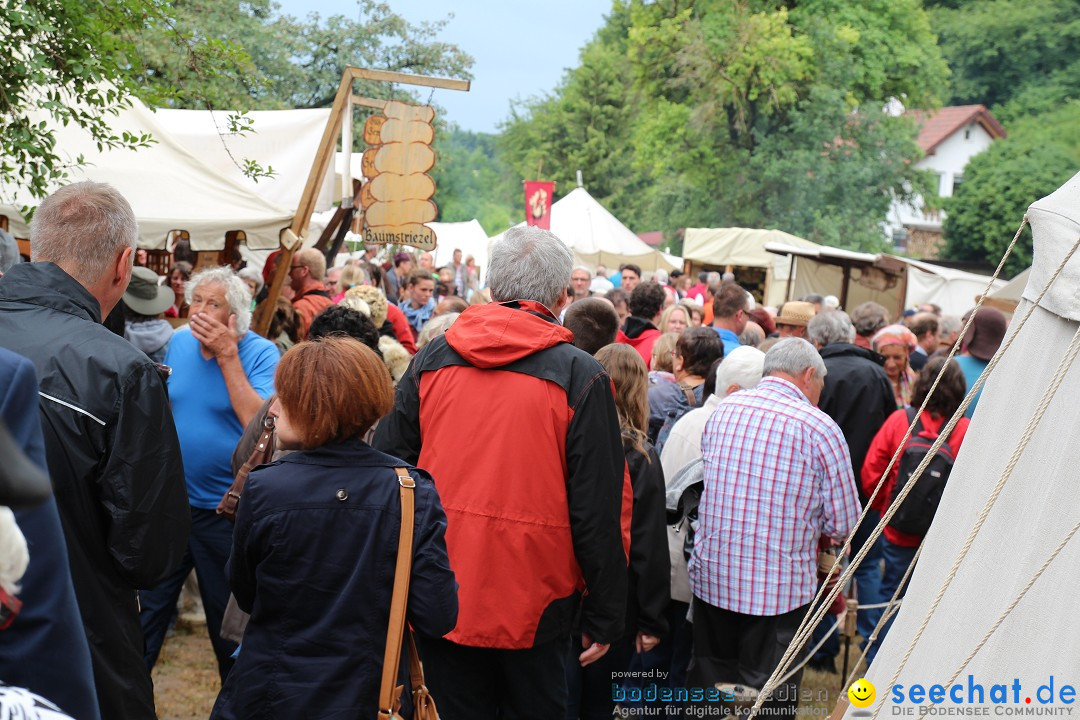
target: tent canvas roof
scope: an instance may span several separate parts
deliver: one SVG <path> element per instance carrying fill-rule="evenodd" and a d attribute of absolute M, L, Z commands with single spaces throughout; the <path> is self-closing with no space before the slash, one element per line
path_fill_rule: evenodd
<path fill-rule="evenodd" d="M 248 112 L 247 116 L 252 120 L 252 131 L 241 134 L 229 134 L 227 117 L 233 112 L 166 109 L 159 109 L 153 114 L 159 123 L 175 140 L 212 169 L 242 186 L 276 206 L 293 211 L 297 208 L 330 113 L 330 109 L 306 109 Z M 330 210 L 335 200 L 340 200 L 339 188 L 334 184 L 335 168 L 330 166 L 322 184 L 315 211 Z M 245 158 L 257 161 L 264 167 L 271 166 L 275 173 L 272 177 L 255 180 L 245 175 L 238 164 Z"/>
<path fill-rule="evenodd" d="M 686 228 L 684 237 L 683 254 L 684 259 L 715 265 L 764 268 L 774 267 L 776 256 L 765 250 L 766 243 L 775 243 L 797 248 L 815 249 L 822 246 L 779 230 L 731 227 L 727 228 Z"/>
<path fill-rule="evenodd" d="M 601 264 L 615 266 L 625 263 L 637 263 L 645 272 L 660 269 L 671 270 L 681 265 L 681 259 L 650 247 L 591 196 L 585 189 L 578 187 L 553 204 L 551 210 L 551 231 L 572 249 L 575 255 L 575 262 L 592 266 Z M 492 242 L 497 242 L 503 235 L 492 237 Z M 517 226 L 525 226 L 524 221 Z"/>
<path fill-rule="evenodd" d="M 294 212 L 292 207 L 275 204 L 250 188 L 216 170 L 182 142 L 175 138 L 157 116 L 138 100 L 109 121 L 110 128 L 116 135 L 126 131 L 135 134 L 150 133 L 156 141 L 148 147 L 137 149 L 99 149 L 90 135 L 74 124 L 55 127 L 56 147 L 62 161 L 72 163 L 82 154 L 85 164 L 72 170 L 68 182 L 90 180 L 107 183 L 118 189 L 131 203 L 139 225 L 139 245 L 147 249 L 164 248 L 169 231 L 181 229 L 189 231 L 193 250 L 221 250 L 227 230 L 244 230 L 251 249 L 279 247 L 279 230 L 288 225 Z M 28 228 L 17 208 L 21 205 L 37 205 L 36 201 L 23 188 L 5 187 L 0 193 L 0 213 L 8 215 L 15 235 L 28 238 Z M 259 158 L 265 164 L 276 164 L 275 157 Z"/>

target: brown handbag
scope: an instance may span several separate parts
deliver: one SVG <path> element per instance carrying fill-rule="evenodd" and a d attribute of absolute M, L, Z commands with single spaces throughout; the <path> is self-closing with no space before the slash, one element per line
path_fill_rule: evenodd
<path fill-rule="evenodd" d="M 219 503 L 215 513 L 225 516 L 230 522 L 235 522 L 238 503 L 247 479 L 252 469 L 262 464 L 266 464 L 272 461 L 275 450 L 275 420 L 273 416 L 267 415 L 263 422 L 264 429 L 249 459 L 245 462 L 237 473 L 232 484 Z"/>
<path fill-rule="evenodd" d="M 406 633 L 405 620 L 412 555 L 412 544 L 414 521 L 414 493 L 415 483 L 406 468 L 396 467 L 395 471 L 400 488 L 399 492 L 401 503 L 401 528 L 399 536 L 398 550 L 379 698 L 378 720 L 401 720 L 400 710 L 403 687 L 396 684 L 403 639 Z M 413 720 L 438 720 L 438 713 L 433 699 L 425 684 L 423 671 L 411 629 L 408 633 L 410 661 L 410 677 L 413 701 Z"/>

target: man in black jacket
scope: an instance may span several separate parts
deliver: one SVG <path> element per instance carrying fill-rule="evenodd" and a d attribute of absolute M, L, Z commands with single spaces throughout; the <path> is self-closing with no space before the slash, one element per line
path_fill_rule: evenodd
<path fill-rule="evenodd" d="M 0 281 L 0 344 L 32 360 L 37 375 L 46 453 L 67 545 L 73 583 L 89 645 L 101 718 L 155 719 L 152 683 L 142 657 L 143 646 L 135 590 L 153 585 L 180 562 L 186 547 L 190 521 L 178 440 L 161 377 L 145 355 L 101 325 L 101 318 L 112 310 L 128 287 L 138 229 L 127 200 L 109 185 L 85 182 L 64 187 L 45 200 L 38 209 L 31 230 L 32 263 L 14 266 Z"/>
<path fill-rule="evenodd" d="M 828 372 L 818 406 L 840 426 L 848 444 L 854 473 L 857 478 L 871 442 L 885 420 L 895 409 L 895 402 L 890 383 L 884 369 L 884 358 L 874 351 L 854 345 L 855 328 L 847 314 L 842 311 L 829 311 L 816 315 L 810 322 L 807 329 L 809 338 L 818 348 Z M 878 595 L 881 581 L 879 540 L 855 573 L 859 605 L 874 604 L 886 600 Z M 859 551 L 878 521 L 879 514 L 870 510 L 853 537 L 851 555 Z M 864 639 L 869 637 L 881 614 L 881 610 L 860 610 L 857 618 L 858 630 Z M 835 672 L 833 657 L 816 657 L 810 665 Z M 860 501 L 865 506 L 867 499 L 860 490 Z"/>

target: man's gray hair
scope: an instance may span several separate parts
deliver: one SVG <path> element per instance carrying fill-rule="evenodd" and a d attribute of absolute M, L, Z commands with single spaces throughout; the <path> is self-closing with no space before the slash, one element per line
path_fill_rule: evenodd
<path fill-rule="evenodd" d="M 250 328 L 251 313 L 250 309 L 252 298 L 246 283 L 227 266 L 221 266 L 204 270 L 194 274 L 185 286 L 185 293 L 187 304 L 192 304 L 193 295 L 196 289 L 203 285 L 214 284 L 220 284 L 225 290 L 225 296 L 231 312 L 236 316 L 236 333 L 238 338 L 243 336 Z"/>
<path fill-rule="evenodd" d="M 940 317 L 939 326 L 939 335 L 946 335 L 954 332 L 958 333 L 963 328 L 963 322 L 961 318 L 953 315 L 944 315 Z"/>
<path fill-rule="evenodd" d="M 763 374 L 767 376 L 773 375 L 779 372 L 792 376 L 798 376 L 809 368 L 814 368 L 819 378 L 824 378 L 826 374 L 826 368 L 820 354 L 810 342 L 801 338 L 790 337 L 781 340 L 771 347 L 766 354 L 764 361 Z"/>
<path fill-rule="evenodd" d="M 717 370 L 714 394 L 721 398 L 726 397 L 726 391 L 729 386 L 736 385 L 742 389 L 748 389 L 754 387 L 762 379 L 766 354 L 755 348 L 746 346 L 740 346 L 724 357 Z"/>
<path fill-rule="evenodd" d="M 45 199 L 36 210 L 31 226 L 31 255 L 34 262 L 49 261 L 60 265 L 73 277 L 84 285 L 93 284 L 104 274 L 115 260 L 117 251 L 125 247 L 135 248 L 138 236 L 138 226 L 130 204 L 117 190 L 108 184 L 85 181 L 63 187 Z"/>
<path fill-rule="evenodd" d="M 555 307 L 566 292 L 573 265 L 573 256 L 569 248 L 551 232 L 535 227 L 513 227 L 506 231 L 502 240 L 493 245 L 489 262 L 487 281 L 494 302 L 504 302 L 514 300 L 531 300 L 542 304 L 550 309 Z"/>
<path fill-rule="evenodd" d="M 807 327 L 809 340 L 823 347 L 833 343 L 853 343 L 855 336 L 855 328 L 846 312 L 838 310 L 821 312 L 814 316 L 810 321 Z"/>

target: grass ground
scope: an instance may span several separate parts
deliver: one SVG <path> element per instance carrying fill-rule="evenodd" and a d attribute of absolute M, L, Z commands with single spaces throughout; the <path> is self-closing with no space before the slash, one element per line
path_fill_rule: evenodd
<path fill-rule="evenodd" d="M 220 687 L 216 664 L 204 626 L 182 627 L 167 639 L 153 674 L 158 713 L 161 720 L 206 720 L 209 716 Z M 802 696 L 812 698 L 806 705 L 816 709 L 813 717 L 826 718 L 846 688 L 840 687 L 844 679 L 838 674 L 843 665 L 837 657 L 837 674 L 805 670 L 802 684 Z M 860 655 L 854 643 L 849 656 L 852 665 Z"/>

